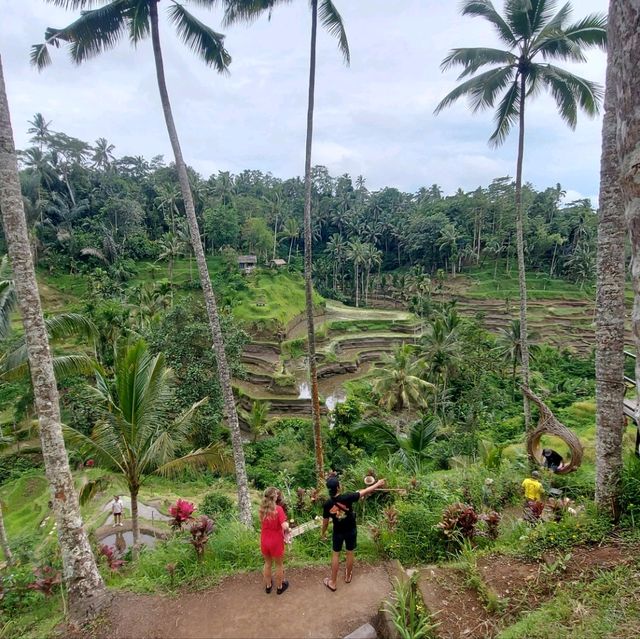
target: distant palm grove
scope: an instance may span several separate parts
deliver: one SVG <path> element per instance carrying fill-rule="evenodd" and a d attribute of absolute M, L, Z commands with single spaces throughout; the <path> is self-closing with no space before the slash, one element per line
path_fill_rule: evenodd
<path fill-rule="evenodd" d="M 21 179 L 36 265 L 55 272 L 104 274 L 116 286 L 134 274 L 136 260 L 157 260 L 167 265 L 167 277 L 171 281 L 173 261 L 192 254 L 176 170 L 159 156 L 148 160 L 139 156 L 116 157 L 114 147 L 102 137 L 91 144 L 55 130 L 41 113 L 30 122 L 33 146 L 21 151 Z M 313 228 L 315 285 L 320 292 L 362 305 L 383 288 L 388 291 L 403 271 L 416 268 L 434 276 L 440 270 L 455 276 L 469 267 L 489 265 L 517 273 L 513 179 L 498 176 L 491 184 L 448 196 L 435 184 L 410 194 L 391 187 L 369 190 L 364 176 L 331 176 L 323 165 L 313 169 Z M 251 169 L 235 175 L 223 172 L 207 177 L 188 170 L 204 247 L 208 255 L 231 251 L 254 254 L 264 265 L 276 256 L 301 267 L 304 182 L 298 177 L 283 179 Z M 538 191 L 528 184 L 524 188 L 526 259 L 528 268 L 583 284 L 594 280 L 596 215 L 589 200 L 566 202 L 561 184 Z"/>

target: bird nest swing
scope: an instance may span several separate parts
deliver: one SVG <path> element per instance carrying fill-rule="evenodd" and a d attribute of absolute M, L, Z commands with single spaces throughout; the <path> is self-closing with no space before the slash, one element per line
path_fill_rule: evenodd
<path fill-rule="evenodd" d="M 557 419 L 553 413 L 541 399 L 528 388 L 522 387 L 523 392 L 538 408 L 540 414 L 537 427 L 528 434 L 527 441 L 527 450 L 530 458 L 534 459 L 540 466 L 544 465 L 542 454 L 541 438 L 545 435 L 556 436 L 564 441 L 570 449 L 570 460 L 566 462 L 557 470 L 555 474 L 565 474 L 575 471 L 581 465 L 584 451 L 581 442 L 575 434 Z"/>

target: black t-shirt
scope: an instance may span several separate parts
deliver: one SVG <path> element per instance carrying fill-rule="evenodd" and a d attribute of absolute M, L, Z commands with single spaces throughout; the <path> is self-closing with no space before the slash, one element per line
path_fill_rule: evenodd
<path fill-rule="evenodd" d="M 352 509 L 352 505 L 360 499 L 360 492 L 350 492 L 331 497 L 324 503 L 323 510 L 323 517 L 326 519 L 331 518 L 333 522 L 333 527 L 334 533 L 346 533 L 356 528 L 356 522 L 355 515 Z"/>
<path fill-rule="evenodd" d="M 544 455 L 546 462 L 549 467 L 553 465 L 558 466 L 562 463 L 563 459 L 561 455 L 554 450 L 550 450 L 548 454 Z"/>

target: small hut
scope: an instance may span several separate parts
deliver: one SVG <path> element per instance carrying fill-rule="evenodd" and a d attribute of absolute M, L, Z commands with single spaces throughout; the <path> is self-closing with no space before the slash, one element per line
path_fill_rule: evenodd
<path fill-rule="evenodd" d="M 284 259 L 278 258 L 270 260 L 270 267 L 273 268 L 280 268 L 284 267 L 288 264 L 287 263 Z"/>
<path fill-rule="evenodd" d="M 257 256 L 253 255 L 240 255 L 237 259 L 239 269 L 245 274 L 250 274 L 256 268 L 257 264 Z"/>

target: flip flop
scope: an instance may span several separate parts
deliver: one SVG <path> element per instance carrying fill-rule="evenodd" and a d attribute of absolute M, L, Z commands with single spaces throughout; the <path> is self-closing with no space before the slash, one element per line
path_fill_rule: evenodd
<path fill-rule="evenodd" d="M 345 570 L 344 581 L 346 584 L 351 583 L 352 579 L 352 573 L 347 573 Z"/>
<path fill-rule="evenodd" d="M 323 583 L 330 591 L 335 592 L 336 592 L 336 588 L 335 587 L 331 587 L 329 578 L 324 578 Z"/>

